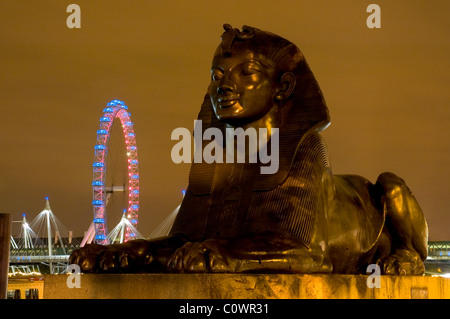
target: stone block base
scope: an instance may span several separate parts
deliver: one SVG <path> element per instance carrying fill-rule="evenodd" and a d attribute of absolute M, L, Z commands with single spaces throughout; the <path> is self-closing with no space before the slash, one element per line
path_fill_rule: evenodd
<path fill-rule="evenodd" d="M 380 276 L 380 288 L 369 288 L 367 282 L 368 276 L 360 275 L 308 275 L 286 274 L 80 274 L 80 288 L 68 288 L 67 281 L 71 279 L 68 275 L 47 275 L 44 279 L 44 299 L 197 299 L 412 299 L 450 299 L 450 279 L 440 277 L 420 276 Z"/>

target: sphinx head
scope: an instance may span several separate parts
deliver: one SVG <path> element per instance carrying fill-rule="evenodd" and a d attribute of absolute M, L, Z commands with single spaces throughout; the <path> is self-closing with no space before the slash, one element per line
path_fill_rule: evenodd
<path fill-rule="evenodd" d="M 212 63 L 211 72 L 211 82 L 209 88 L 209 95 L 214 113 L 218 120 L 232 126 L 242 126 L 258 122 L 258 126 L 273 127 L 278 127 L 285 124 L 297 97 L 297 100 L 308 95 L 320 95 L 320 99 L 323 100 L 320 90 L 300 50 L 291 42 L 277 35 L 251 27 L 243 26 L 242 31 L 233 28 L 229 25 L 224 25 L 225 32 L 221 36 L 222 41 L 215 52 Z M 328 114 L 324 103 L 325 113 L 322 117 L 328 119 Z"/>

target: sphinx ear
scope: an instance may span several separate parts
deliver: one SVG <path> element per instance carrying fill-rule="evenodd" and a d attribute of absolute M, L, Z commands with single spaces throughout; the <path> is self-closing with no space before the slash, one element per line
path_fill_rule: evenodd
<path fill-rule="evenodd" d="M 296 83 L 296 79 L 294 74 L 290 72 L 287 72 L 282 75 L 280 83 L 280 86 L 276 95 L 276 99 L 278 100 L 282 100 L 286 99 L 293 93 Z"/>

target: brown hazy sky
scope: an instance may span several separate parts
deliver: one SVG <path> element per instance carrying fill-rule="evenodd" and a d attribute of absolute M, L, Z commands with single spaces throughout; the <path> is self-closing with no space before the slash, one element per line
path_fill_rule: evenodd
<path fill-rule="evenodd" d="M 430 240 L 450 240 L 449 192 L 450 174 L 450 113 L 449 66 L 450 4 L 449 0 L 415 1 L 411 0 L 381 1 L 328 0 L 264 1 L 80 1 L 33 1 L 1 0 L 0 5 L 0 95 L 1 103 L 0 212 L 13 214 L 13 220 L 19 220 L 24 212 L 31 221 L 44 207 L 44 197 L 49 196 L 53 211 L 66 227 L 81 236 L 92 220 L 92 166 L 97 127 L 105 104 L 113 98 L 124 100 L 129 107 L 135 127 L 140 163 L 141 185 L 141 209 L 139 229 L 146 236 L 180 203 L 182 189 L 187 186 L 189 164 L 173 164 L 169 153 L 175 143 L 169 136 L 176 127 L 192 128 L 209 81 L 210 61 L 226 22 L 238 27 L 249 25 L 278 34 L 297 44 L 305 55 L 322 89 L 330 111 L 332 124 L 323 134 L 328 144 L 334 174 L 349 173 L 363 175 L 374 181 L 382 171 L 393 171 L 404 178 L 420 203 L 429 224 Z M 71 2 L 81 6 L 81 29 L 68 29 L 66 8 Z M 381 6 L 381 29 L 368 29 L 366 8 L 372 2 Z M 108 213 L 109 219 L 119 218 L 120 213 Z"/>

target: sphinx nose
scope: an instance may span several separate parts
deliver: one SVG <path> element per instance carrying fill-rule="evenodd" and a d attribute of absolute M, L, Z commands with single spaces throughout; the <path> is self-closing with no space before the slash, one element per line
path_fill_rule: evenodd
<path fill-rule="evenodd" d="M 234 92 L 234 85 L 228 81 L 224 80 L 226 81 L 221 81 L 217 89 L 217 92 L 220 94 L 225 94 Z"/>

